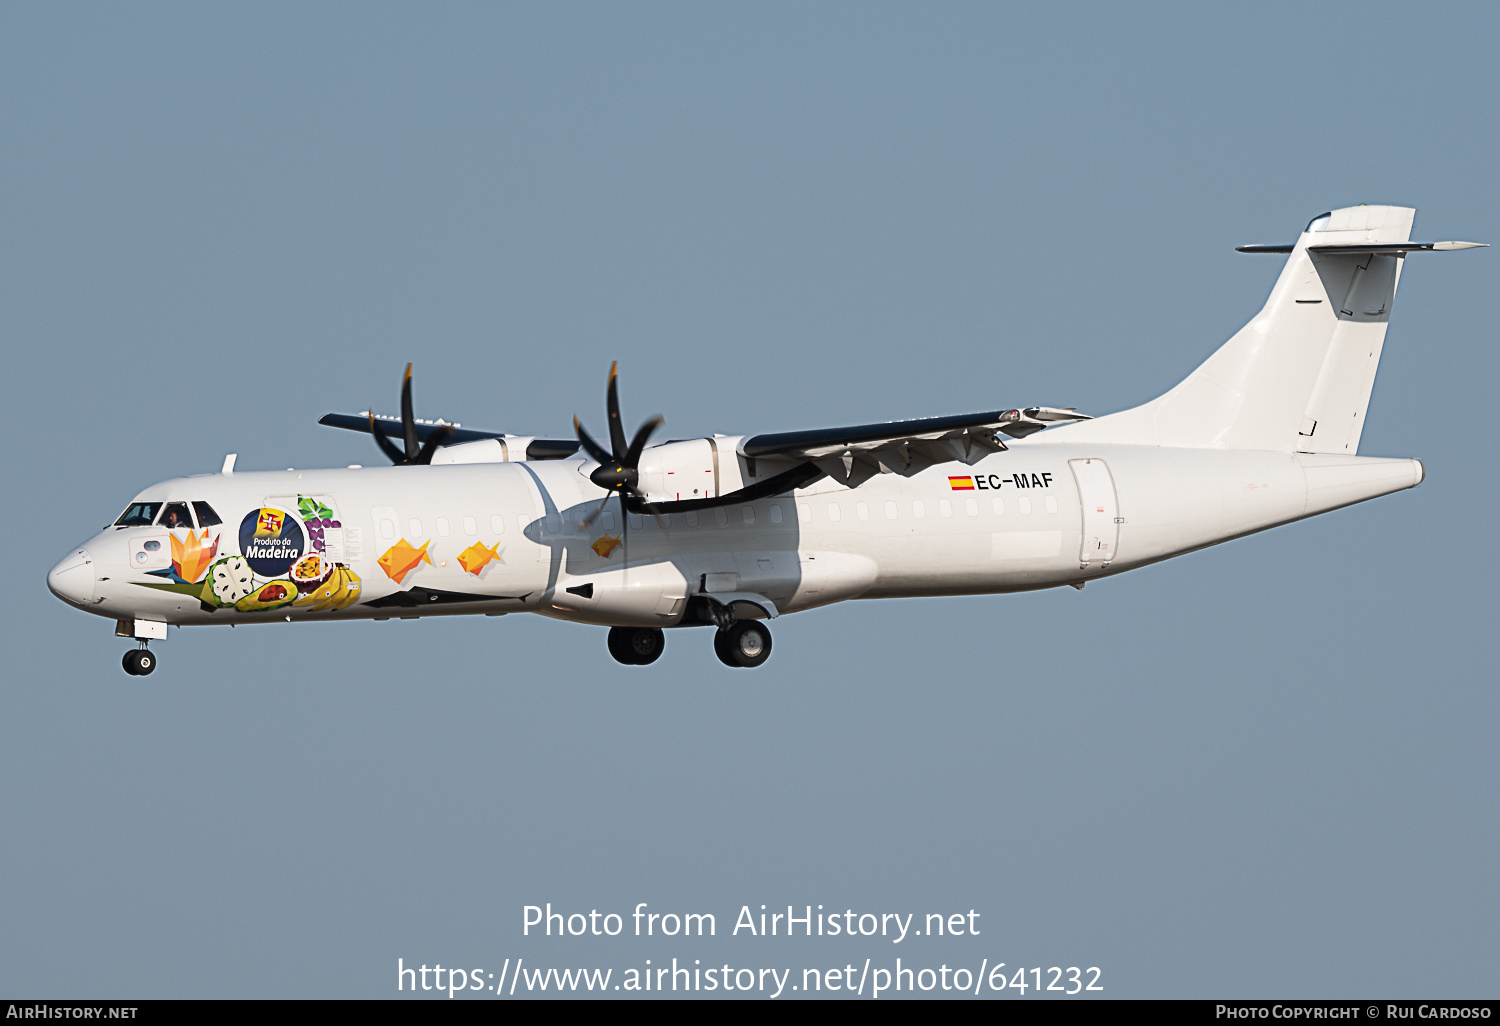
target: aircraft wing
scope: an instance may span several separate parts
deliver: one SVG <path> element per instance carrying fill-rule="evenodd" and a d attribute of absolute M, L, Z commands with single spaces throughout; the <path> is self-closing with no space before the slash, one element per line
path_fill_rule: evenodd
<path fill-rule="evenodd" d="M 415 420 L 415 427 L 419 442 L 424 442 L 439 428 L 448 428 L 446 445 L 489 439 L 506 438 L 505 433 L 469 429 L 443 421 Z M 574 439 L 542 439 L 538 438 L 528 444 L 526 455 L 529 460 L 565 459 L 577 452 L 581 445 Z M 330 413 L 320 418 L 318 424 L 370 433 L 371 415 Z M 382 435 L 400 440 L 403 436 L 403 425 L 400 418 L 376 414 L 374 418 L 375 429 Z"/>
<path fill-rule="evenodd" d="M 756 435 L 742 441 L 739 452 L 749 460 L 766 459 L 813 463 L 831 476 L 853 486 L 878 473 L 914 473 L 938 463 L 956 461 L 972 464 L 989 454 L 1006 450 L 1000 434 L 1020 439 L 1054 424 L 1092 419 L 1069 408 L 1032 407 L 1027 408 L 824 429 Z"/>

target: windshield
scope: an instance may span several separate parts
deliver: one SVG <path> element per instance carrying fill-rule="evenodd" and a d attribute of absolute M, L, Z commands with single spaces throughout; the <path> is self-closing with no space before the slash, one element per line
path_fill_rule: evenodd
<path fill-rule="evenodd" d="M 162 526 L 171 529 L 186 528 L 191 529 L 193 526 L 186 502 L 169 502 L 166 506 L 161 515 L 158 526 Z"/>
<path fill-rule="evenodd" d="M 162 502 L 141 502 L 131 504 L 121 515 L 115 523 L 115 527 L 148 526 L 153 522 L 162 505 Z"/>

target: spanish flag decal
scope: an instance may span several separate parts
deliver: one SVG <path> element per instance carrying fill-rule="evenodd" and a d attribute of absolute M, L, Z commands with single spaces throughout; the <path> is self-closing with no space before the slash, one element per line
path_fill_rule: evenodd
<path fill-rule="evenodd" d="M 949 481 L 951 490 L 974 490 L 975 487 L 972 476 L 949 476 Z"/>

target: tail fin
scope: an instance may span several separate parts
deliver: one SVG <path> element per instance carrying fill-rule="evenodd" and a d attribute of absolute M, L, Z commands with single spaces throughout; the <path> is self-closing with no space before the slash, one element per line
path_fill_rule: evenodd
<path fill-rule="evenodd" d="M 1286 264 L 1261 312 L 1173 390 L 1142 406 L 1048 432 L 1046 442 L 1091 441 L 1165 446 L 1356 454 L 1405 253 L 1420 250 L 1468 248 L 1472 243 L 1409 243 L 1414 208 L 1363 205 L 1332 211 L 1313 220 L 1294 245 L 1241 247 L 1247 252 L 1289 252 Z"/>

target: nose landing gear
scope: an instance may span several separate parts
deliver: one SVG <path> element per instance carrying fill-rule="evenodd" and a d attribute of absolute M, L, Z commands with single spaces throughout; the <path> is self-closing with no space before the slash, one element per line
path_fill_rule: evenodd
<path fill-rule="evenodd" d="M 657 660 L 664 649 L 664 633 L 659 629 L 651 628 L 612 627 L 608 635 L 608 650 L 616 661 L 626 665 L 647 665 Z"/>
<path fill-rule="evenodd" d="M 757 621 L 736 621 L 727 629 L 716 631 L 714 638 L 715 655 L 728 667 L 753 668 L 762 665 L 770 656 L 772 644 L 770 632 Z"/>
<path fill-rule="evenodd" d="M 122 660 L 122 666 L 126 673 L 130 675 L 142 676 L 149 675 L 156 667 L 156 660 L 154 656 L 147 648 L 143 641 L 140 648 L 126 652 Z"/>

